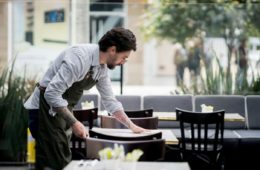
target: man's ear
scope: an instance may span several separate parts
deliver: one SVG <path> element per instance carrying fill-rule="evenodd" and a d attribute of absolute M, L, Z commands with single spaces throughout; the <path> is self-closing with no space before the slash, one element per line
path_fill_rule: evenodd
<path fill-rule="evenodd" d="M 114 53 L 112 54 L 116 53 L 116 46 L 112 46 L 108 48 L 108 52 L 110 53 Z"/>

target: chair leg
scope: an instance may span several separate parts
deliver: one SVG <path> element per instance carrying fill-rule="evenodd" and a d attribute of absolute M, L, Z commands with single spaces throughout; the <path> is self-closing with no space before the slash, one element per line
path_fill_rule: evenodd
<path fill-rule="evenodd" d="M 225 161 L 224 157 L 222 157 L 221 162 L 220 168 L 221 166 L 220 170 L 224 170 L 225 168 Z"/>
<path fill-rule="evenodd" d="M 166 145 L 165 154 L 165 160 L 163 161 L 181 161 L 183 160 L 181 155 L 180 150 L 178 147 L 174 147 L 172 146 Z"/>

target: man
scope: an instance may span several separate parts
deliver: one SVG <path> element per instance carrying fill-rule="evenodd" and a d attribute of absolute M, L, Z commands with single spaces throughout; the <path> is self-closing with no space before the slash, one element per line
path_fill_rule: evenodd
<path fill-rule="evenodd" d="M 110 79 L 108 75 L 108 68 L 114 70 L 115 66 L 124 64 L 128 59 L 131 51 L 136 49 L 136 39 L 134 35 L 130 30 L 122 28 L 114 28 L 106 33 L 97 44 L 83 44 L 70 47 L 62 52 L 50 67 L 45 74 L 32 95 L 25 104 L 25 108 L 30 109 L 39 108 L 39 122 L 36 149 L 36 168 L 39 169 L 49 168 L 54 169 L 61 169 L 71 160 L 71 155 L 69 147 L 70 129 L 77 136 L 85 139 L 88 135 L 85 126 L 73 116 L 72 110 L 73 106 L 77 103 L 83 93 L 83 90 L 87 90 L 95 85 L 100 93 L 103 104 L 108 112 L 113 114 L 115 118 L 137 134 L 146 130 L 134 124 L 125 114 L 121 103 L 116 100 L 112 91 Z"/>

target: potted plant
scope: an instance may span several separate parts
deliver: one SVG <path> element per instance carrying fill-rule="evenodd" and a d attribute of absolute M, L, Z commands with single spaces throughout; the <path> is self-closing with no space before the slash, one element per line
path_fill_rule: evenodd
<path fill-rule="evenodd" d="M 143 151 L 139 149 L 135 149 L 131 152 L 128 152 L 125 156 L 125 151 L 123 145 L 114 144 L 114 148 L 107 147 L 99 151 L 100 160 L 103 164 L 105 169 L 108 170 L 116 170 L 120 168 L 120 163 L 123 161 L 128 163 L 131 170 L 135 170 L 136 168 L 136 163 L 143 154 Z"/>

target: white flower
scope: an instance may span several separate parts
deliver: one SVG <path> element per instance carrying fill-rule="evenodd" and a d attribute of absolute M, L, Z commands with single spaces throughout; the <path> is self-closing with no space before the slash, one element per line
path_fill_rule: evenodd
<path fill-rule="evenodd" d="M 210 105 L 206 106 L 208 105 L 202 104 L 201 105 L 202 112 L 213 112 L 214 107 Z"/>

